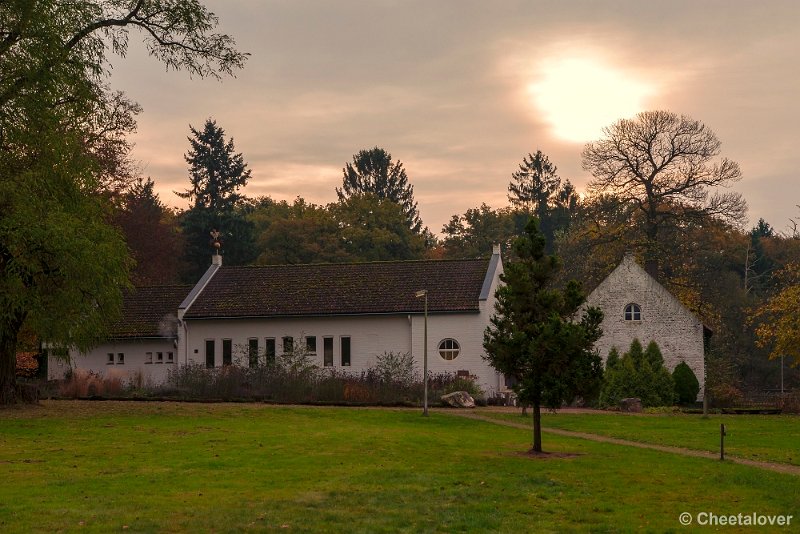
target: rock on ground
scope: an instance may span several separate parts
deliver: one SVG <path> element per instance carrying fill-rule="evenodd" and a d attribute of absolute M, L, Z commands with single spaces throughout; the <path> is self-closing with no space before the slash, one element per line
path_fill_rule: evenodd
<path fill-rule="evenodd" d="M 475 402 L 473 397 L 464 391 L 457 391 L 442 396 L 441 399 L 443 403 L 451 407 L 466 408 L 475 408 Z"/>

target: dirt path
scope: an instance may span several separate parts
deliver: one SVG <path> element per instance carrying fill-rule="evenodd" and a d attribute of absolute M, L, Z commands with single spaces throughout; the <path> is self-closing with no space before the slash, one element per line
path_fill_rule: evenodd
<path fill-rule="evenodd" d="M 542 432 L 568 437 L 584 439 L 599 442 L 640 448 L 692 457 L 719 460 L 719 455 L 713 452 L 647 443 L 633 441 L 594 434 L 567 430 L 548 428 L 542 428 Z M 800 476 L 800 466 L 779 463 L 758 461 L 732 456 L 726 456 L 726 461 L 790 475 Z M 457 410 L 435 410 L 440 413 L 457 416 L 530 431 L 530 425 L 501 420 L 469 412 Z"/>

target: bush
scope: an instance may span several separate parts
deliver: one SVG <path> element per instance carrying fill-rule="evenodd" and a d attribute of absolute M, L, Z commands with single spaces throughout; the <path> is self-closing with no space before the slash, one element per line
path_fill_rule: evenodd
<path fill-rule="evenodd" d="M 636 338 L 631 344 L 628 352 L 619 357 L 617 352 L 613 349 L 609 356 L 600 397 L 600 405 L 606 407 L 616 407 L 623 398 L 635 397 L 641 399 L 643 407 L 670 406 L 674 403 L 674 383 L 672 377 L 664 366 L 663 358 L 656 343 L 652 340 L 645 351 L 640 342 Z"/>
<path fill-rule="evenodd" d="M 381 355 L 378 355 L 376 360 L 375 371 L 380 379 L 388 383 L 396 383 L 405 386 L 412 384 L 418 379 L 414 364 L 413 357 L 407 352 L 403 353 L 385 352 Z"/>
<path fill-rule="evenodd" d="M 119 372 L 108 372 L 106 377 L 99 373 L 78 369 L 73 372 L 63 381 L 59 384 L 59 393 L 61 397 L 82 398 L 94 396 L 118 396 L 124 391 L 123 374 Z"/>
<path fill-rule="evenodd" d="M 681 362 L 674 369 L 672 375 L 675 387 L 675 396 L 678 403 L 683 405 L 695 403 L 700 390 L 699 382 L 696 376 L 690 367 L 685 362 Z"/>

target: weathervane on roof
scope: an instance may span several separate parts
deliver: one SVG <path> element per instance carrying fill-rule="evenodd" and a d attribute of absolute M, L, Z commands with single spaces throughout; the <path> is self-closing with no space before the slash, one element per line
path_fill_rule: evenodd
<path fill-rule="evenodd" d="M 212 229 L 210 233 L 211 238 L 211 244 L 215 250 L 215 255 L 219 255 L 219 251 L 221 247 L 221 243 L 219 239 L 221 234 L 217 229 Z"/>

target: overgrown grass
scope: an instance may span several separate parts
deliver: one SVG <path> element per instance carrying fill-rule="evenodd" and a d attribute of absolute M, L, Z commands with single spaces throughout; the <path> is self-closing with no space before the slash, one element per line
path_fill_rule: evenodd
<path fill-rule="evenodd" d="M 719 451 L 720 439 L 720 424 L 726 424 L 725 454 L 757 460 L 800 465 L 800 416 L 788 415 L 714 415 L 704 418 L 699 415 L 672 414 L 668 415 L 636 415 L 615 413 L 577 414 L 566 412 L 543 412 L 542 423 L 544 428 L 555 428 L 597 434 L 636 441 L 711 451 Z M 480 411 L 482 415 L 523 423 L 530 423 L 530 416 L 523 416 L 518 412 Z"/>
<path fill-rule="evenodd" d="M 396 410 L 290 407 L 254 405 L 50 401 L 39 407 L 0 410 L 0 461 L 4 477 L 0 490 L 0 532 L 60 531 L 103 532 L 125 529 L 130 532 L 211 531 L 443 532 L 448 531 L 554 532 L 571 531 L 613 532 L 633 530 L 680 531 L 680 512 L 799 514 L 796 496 L 799 479 L 748 467 L 555 436 L 546 436 L 545 449 L 577 456 L 540 459 L 527 456 L 529 432 L 435 413 L 425 420 L 417 410 Z"/>

